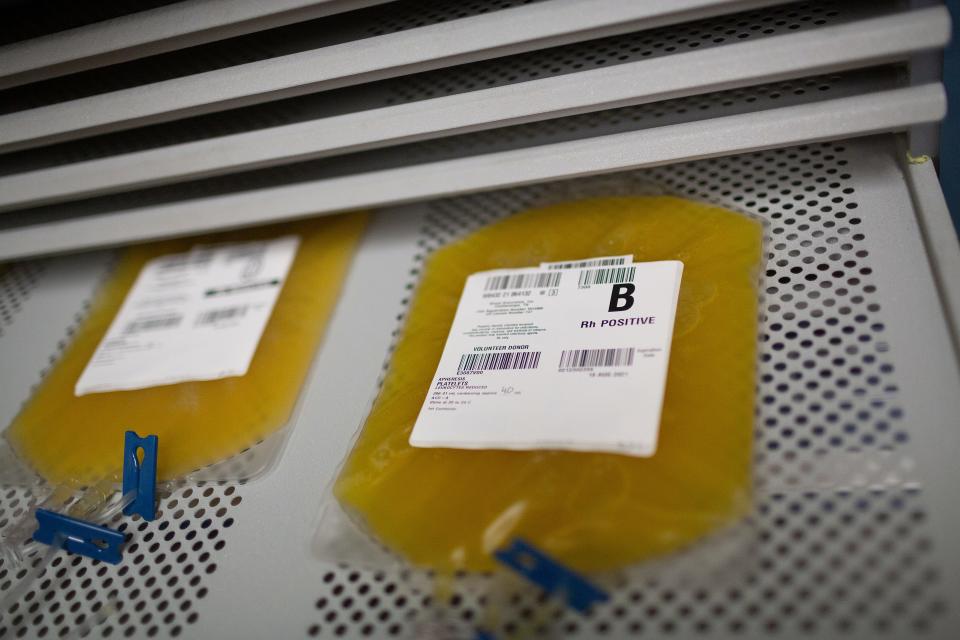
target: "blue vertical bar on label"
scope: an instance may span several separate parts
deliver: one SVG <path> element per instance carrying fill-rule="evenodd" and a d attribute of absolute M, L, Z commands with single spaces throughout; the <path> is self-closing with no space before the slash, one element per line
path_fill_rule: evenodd
<path fill-rule="evenodd" d="M 125 431 L 122 494 L 125 497 L 134 492 L 134 499 L 123 508 L 123 514 L 128 515 L 137 514 L 149 521 L 154 520 L 156 511 L 156 492 L 158 441 L 158 436 L 154 435 L 141 437 L 133 431 Z M 143 449 L 143 460 L 138 459 L 137 451 Z"/>
<path fill-rule="evenodd" d="M 35 515 L 39 526 L 32 536 L 36 542 L 51 545 L 60 537 L 63 543 L 58 542 L 66 551 L 112 564 L 119 564 L 122 559 L 120 548 L 125 539 L 125 535 L 118 531 L 43 509 L 37 509 Z"/>
<path fill-rule="evenodd" d="M 581 613 L 586 613 L 592 605 L 610 599 L 607 593 L 578 574 L 558 562 L 523 540 L 515 538 L 509 547 L 495 551 L 494 556 L 497 560 L 511 568 L 552 595 L 559 592 L 565 599 L 568 605 Z"/>

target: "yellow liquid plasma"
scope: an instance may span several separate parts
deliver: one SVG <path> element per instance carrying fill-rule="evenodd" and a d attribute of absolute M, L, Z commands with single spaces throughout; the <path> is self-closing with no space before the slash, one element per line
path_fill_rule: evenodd
<path fill-rule="evenodd" d="M 158 477 L 162 480 L 174 478 L 239 453 L 284 426 L 288 421 L 316 349 L 336 302 L 343 280 L 366 223 L 366 214 L 350 214 L 139 246 L 126 250 L 112 278 L 103 286 L 87 316 L 64 353 L 10 427 L 7 437 L 19 455 L 53 485 L 83 485 L 119 476 L 123 458 L 123 433 L 130 428 L 142 435 L 159 435 Z M 75 396 L 73 387 L 100 342 L 144 264 L 157 256 L 187 252 L 193 245 L 268 239 L 291 234 L 300 236 L 300 246 L 245 376 Z"/>
<path fill-rule="evenodd" d="M 762 242 L 762 225 L 738 213 L 673 197 L 610 197 L 569 203 L 523 212 L 438 250 L 428 262 L 380 394 L 334 487 L 335 494 L 346 510 L 381 542 L 416 565 L 446 572 L 457 570 L 482 571 L 494 569 L 491 552 L 519 536 L 582 572 L 615 569 L 683 547 L 742 516 L 749 508 L 757 319 L 757 282 Z M 633 253 L 635 262 L 677 260 L 684 263 L 657 453 L 646 458 L 591 452 L 428 449 L 409 446 L 410 433 L 434 375 L 467 275 L 484 270 L 534 266 L 543 261 L 571 260 Z"/>

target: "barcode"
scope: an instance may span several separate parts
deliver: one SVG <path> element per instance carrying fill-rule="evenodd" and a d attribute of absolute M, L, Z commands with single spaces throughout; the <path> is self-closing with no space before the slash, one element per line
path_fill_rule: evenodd
<path fill-rule="evenodd" d="M 532 273 L 512 274 L 493 276 L 488 277 L 484 289 L 488 291 L 495 290 L 518 289 L 547 288 L 557 287 L 561 279 L 562 273 L 556 272 L 541 272 L 539 273 Z"/>
<path fill-rule="evenodd" d="M 178 315 L 172 316 L 165 316 L 140 320 L 129 323 L 126 327 L 124 332 L 130 334 L 159 329 L 175 327 L 182 321 L 182 316 Z"/>
<path fill-rule="evenodd" d="M 514 369 L 534 369 L 538 367 L 541 352 L 519 351 L 515 352 L 475 353 L 462 355 L 458 369 L 458 373 L 468 371 L 503 370 Z"/>
<path fill-rule="evenodd" d="M 625 264 L 627 257 L 622 255 L 621 257 L 593 259 L 576 262 L 564 262 L 549 264 L 545 265 L 548 270 L 556 270 L 579 269 L 590 267 L 597 267 L 621 265 Z"/>
<path fill-rule="evenodd" d="M 581 271 L 579 281 L 581 287 L 599 284 L 606 284 L 632 282 L 635 276 L 636 267 L 632 266 L 628 267 L 624 267 L 605 269 L 594 269 Z"/>
<path fill-rule="evenodd" d="M 216 323 L 220 321 L 236 318 L 244 315 L 248 306 L 238 306 L 211 310 L 203 312 L 198 318 L 196 322 L 197 326 Z"/>
<path fill-rule="evenodd" d="M 608 349 L 586 349 L 566 350 L 562 351 L 559 368 L 563 369 L 574 368 L 632 366 L 634 359 L 634 348 L 610 348 Z"/>

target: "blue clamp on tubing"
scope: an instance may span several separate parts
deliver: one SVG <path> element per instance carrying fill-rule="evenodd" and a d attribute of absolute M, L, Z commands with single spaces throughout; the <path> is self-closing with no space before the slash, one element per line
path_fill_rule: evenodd
<path fill-rule="evenodd" d="M 39 528 L 34 532 L 32 537 L 36 542 L 51 545 L 57 541 L 66 551 L 113 564 L 119 564 L 122 559 L 120 548 L 126 536 L 121 532 L 61 514 L 38 508 L 35 513 Z"/>
<path fill-rule="evenodd" d="M 546 591 L 550 595 L 560 592 L 569 606 L 582 613 L 586 613 L 594 603 L 606 601 L 610 598 L 607 593 L 570 569 L 562 565 L 528 543 L 518 538 L 513 540 L 511 546 L 494 552 L 494 557 Z"/>
<path fill-rule="evenodd" d="M 154 520 L 156 515 L 157 456 L 158 448 L 158 436 L 154 435 L 141 437 L 133 431 L 126 431 L 124 442 L 124 458 L 122 482 L 122 495 L 127 496 L 132 493 L 136 497 L 122 509 L 125 515 L 138 514 L 148 521 Z M 143 449 L 143 461 L 139 460 L 137 453 L 138 449 Z"/>

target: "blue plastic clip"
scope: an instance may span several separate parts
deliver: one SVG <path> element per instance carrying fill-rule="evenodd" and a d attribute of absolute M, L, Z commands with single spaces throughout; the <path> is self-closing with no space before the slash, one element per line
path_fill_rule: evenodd
<path fill-rule="evenodd" d="M 133 500 L 123 508 L 123 513 L 127 515 L 138 514 L 146 520 L 151 521 L 155 519 L 156 507 L 156 489 L 157 467 L 158 436 L 152 435 L 142 438 L 133 431 L 125 431 L 122 493 L 123 497 L 132 493 L 136 494 Z M 138 449 L 143 449 L 143 461 L 139 460 L 137 453 Z"/>
<path fill-rule="evenodd" d="M 67 551 L 113 564 L 121 563 L 120 545 L 125 541 L 125 536 L 122 532 L 50 511 L 38 508 L 35 513 L 38 524 L 38 528 L 32 536 L 35 541 L 49 545 L 53 545 L 58 538 L 62 538 L 62 547 Z"/>
<path fill-rule="evenodd" d="M 594 603 L 606 601 L 609 597 L 607 593 L 579 575 L 521 539 L 515 539 L 509 547 L 494 552 L 494 557 L 546 591 L 550 596 L 560 591 L 569 606 L 585 614 Z"/>

